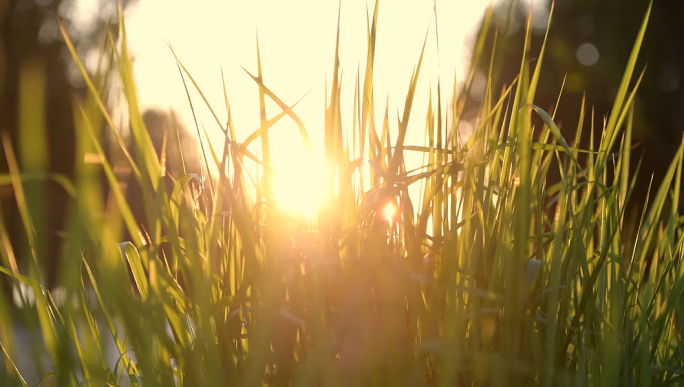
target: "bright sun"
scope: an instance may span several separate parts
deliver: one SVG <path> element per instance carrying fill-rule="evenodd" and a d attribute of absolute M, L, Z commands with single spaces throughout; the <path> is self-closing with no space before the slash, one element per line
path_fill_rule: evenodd
<path fill-rule="evenodd" d="M 275 170 L 273 182 L 273 190 L 276 200 L 284 206 L 290 209 L 306 216 L 313 217 L 322 200 L 324 183 L 325 170 L 323 161 L 317 159 L 310 155 L 305 153 L 298 155 L 290 155 L 284 160 L 278 162 Z"/>

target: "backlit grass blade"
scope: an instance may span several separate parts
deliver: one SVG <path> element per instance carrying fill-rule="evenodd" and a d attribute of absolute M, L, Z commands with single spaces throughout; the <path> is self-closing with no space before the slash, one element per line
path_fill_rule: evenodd
<path fill-rule="evenodd" d="M 265 125 L 256 130 L 251 134 L 242 142 L 242 146 L 247 147 L 251 142 L 260 137 L 274 125 L 283 117 L 290 114 L 292 110 L 306 95 L 306 93 L 301 99 L 296 102 L 291 106 L 287 107 L 284 110 L 274 117 L 266 121 Z M 306 145 L 306 139 L 305 142 Z"/>
<path fill-rule="evenodd" d="M 193 118 L 197 133 L 197 137 L 200 143 L 200 147 L 202 151 L 202 155 L 204 159 L 204 164 L 207 169 L 207 174 L 210 171 L 207 157 L 204 148 L 204 144 L 200 133 L 196 115 L 194 105 L 190 96 L 183 74 L 180 70 L 181 63 L 177 59 L 177 65 L 179 66 L 179 70 L 186 94 L 187 99 L 190 106 Z M 213 179 L 209 176 L 210 185 L 212 192 L 216 192 L 213 184 Z M 193 83 L 198 90 L 199 89 L 193 79 Z M 208 104 L 209 109 L 213 111 Z M 189 78 L 191 76 L 188 74 Z M 203 92 L 199 91 L 201 95 L 201 93 Z M 204 98 L 203 93 L 202 96 Z M 205 101 L 206 104 L 206 98 Z"/>
<path fill-rule="evenodd" d="M 565 151 L 571 159 L 579 169 L 580 173 L 583 174 L 581 166 L 578 161 L 573 150 L 562 135 L 559 128 L 553 121 L 546 111 L 535 105 L 532 105 L 532 108 L 537 112 L 544 122 L 549 128 L 556 139 L 561 145 Z"/>
<path fill-rule="evenodd" d="M 129 242 L 121 244 L 122 252 L 128 262 L 133 274 L 133 277 L 141 298 L 143 302 L 147 300 L 148 296 L 148 285 L 146 273 L 144 271 L 140 256 L 134 245 Z"/>
<path fill-rule="evenodd" d="M 625 207 L 627 195 L 630 170 L 631 153 L 632 145 L 633 120 L 634 114 L 634 105 L 630 104 L 627 124 L 625 132 L 624 143 L 622 153 L 619 159 L 622 161 L 621 170 L 621 174 L 619 179 L 620 193 L 620 205 Z M 678 197 L 678 191 L 675 197 Z"/>
<path fill-rule="evenodd" d="M 531 10 L 527 20 L 525 45 L 526 47 L 521 66 L 522 81 L 518 83 L 511 119 L 509 137 L 513 136 L 519 144 L 517 148 L 517 159 L 516 178 L 510 180 L 506 177 L 503 184 L 512 184 L 515 190 L 515 215 L 513 222 L 515 242 L 513 248 L 513 252 L 505 262 L 505 276 L 507 289 L 505 306 L 504 333 L 507 339 L 505 353 L 510 356 L 518 352 L 520 344 L 519 330 L 521 326 L 522 304 L 523 300 L 521 282 L 524 265 L 529 257 L 529 250 L 528 237 L 530 229 L 530 220 L 531 184 L 530 173 L 532 129 L 529 123 L 529 116 L 521 118 L 518 112 L 518 106 L 524 99 L 525 73 L 527 68 L 526 59 L 531 30 Z M 507 168 L 505 159 L 503 168 Z M 510 154 L 507 149 L 506 153 Z"/>
<path fill-rule="evenodd" d="M 279 98 L 267 87 L 264 84 L 261 78 L 253 76 L 253 75 L 243 68 L 244 71 L 261 87 L 264 94 L 268 96 L 296 123 L 299 129 L 300 135 L 304 144 L 305 148 L 310 151 L 312 148 L 311 142 L 307 131 L 302 120 Z"/>
<path fill-rule="evenodd" d="M 24 191 L 21 181 L 19 169 L 10 140 L 6 132 L 2 132 L 2 143 L 10 174 L 15 198 L 20 216 L 28 241 L 28 246 L 30 262 L 30 276 L 37 280 L 31 284 L 37 307 L 36 309 L 38 322 L 40 326 L 44 343 L 54 363 L 58 362 L 57 340 L 51 315 L 50 308 L 45 297 L 45 291 L 43 287 L 45 283 L 45 278 L 38 260 L 36 249 L 38 242 L 35 237 L 37 237 Z"/>
<path fill-rule="evenodd" d="M 638 258 L 639 266 L 642 267 L 649 249 L 643 248 L 648 245 L 651 241 L 656 231 L 656 225 L 665 204 L 672 182 L 675 177 L 675 171 L 679 168 L 684 150 L 684 137 L 677 152 L 662 181 L 661 185 L 656 193 L 643 225 L 644 231 L 640 237 L 639 242 L 642 247 L 641 253 Z"/>
<path fill-rule="evenodd" d="M 373 74 L 377 29 L 379 0 L 375 0 L 372 22 L 369 22 L 368 9 L 366 9 L 367 33 L 367 49 L 365 73 L 364 79 L 363 96 L 361 103 L 361 109 L 360 146 L 360 155 L 364 155 L 364 149 L 366 133 L 372 131 L 373 135 L 377 137 L 374 126 L 368 126 L 371 122 L 369 121 L 373 114 Z M 369 28 L 369 23 L 371 23 Z"/>
<path fill-rule="evenodd" d="M 127 160 L 137 180 L 140 181 L 142 176 L 137 166 L 129 152 L 116 126 L 110 116 L 104 103 L 100 97 L 98 90 L 93 83 L 77 53 L 76 50 L 63 25 L 60 22 L 59 26 L 63 37 L 72 57 L 74 60 L 87 86 L 91 96 L 94 97 L 109 127 L 112 128 L 112 132 L 115 136 L 119 145 Z M 111 36 L 109 41 L 113 41 Z"/>
<path fill-rule="evenodd" d="M 619 87 L 617 92 L 606 128 L 606 137 L 607 141 L 601 143 L 600 150 L 603 154 L 598 157 L 596 164 L 598 168 L 603 169 L 607 157 L 607 153 L 611 150 L 617 138 L 619 128 L 617 124 L 623 109 L 623 105 L 636 63 L 642 44 L 647 27 L 653 3 L 653 1 L 649 1 L 649 4 L 646 10 L 641 27 L 638 33 Z"/>
<path fill-rule="evenodd" d="M 23 183 L 39 180 L 48 180 L 58 184 L 72 197 L 76 196 L 76 189 L 74 186 L 72 181 L 66 176 L 60 174 L 48 173 L 22 173 L 19 177 L 20 181 L 25 182 Z M 12 176 L 9 174 L 0 174 L 0 186 L 8 186 L 12 185 Z"/>
<path fill-rule="evenodd" d="M 124 91 L 128 105 L 131 133 L 136 146 L 137 158 L 143 158 L 137 162 L 139 166 L 144 166 L 143 171 L 149 175 L 144 177 L 141 182 L 143 187 L 143 191 L 156 190 L 160 174 L 159 155 L 156 154 L 148 132 L 142 119 L 141 113 L 139 109 L 137 91 L 133 74 L 133 67 L 128 46 L 125 24 L 123 18 L 123 10 L 120 2 L 118 5 L 118 18 L 122 43 L 121 48 L 122 54 L 118 61 L 120 76 L 124 86 Z M 148 182 L 152 187 L 147 187 Z"/>
<path fill-rule="evenodd" d="M 419 76 L 428 36 L 426 32 L 425 38 L 418 63 L 413 72 L 406 98 L 403 113 L 403 117 L 399 122 L 399 130 L 396 142 L 395 143 L 395 151 L 392 159 L 392 163 L 389 168 L 390 173 L 395 173 L 398 169 L 401 163 L 403 163 L 403 148 L 404 142 L 408 128 L 409 119 Z"/>
<path fill-rule="evenodd" d="M 198 93 L 203 100 L 207 107 L 210 111 L 218 126 L 225 134 L 226 131 L 214 111 L 206 97 L 199 86 L 194 79 L 190 73 L 177 56 L 170 43 L 166 42 L 167 46 L 171 52 L 175 59 L 178 66 L 182 69 L 181 76 L 184 72 L 186 74 Z M 187 87 L 186 92 L 187 94 Z"/>
<path fill-rule="evenodd" d="M 135 383 L 135 375 L 140 374 L 135 364 L 127 354 L 126 348 L 120 339 L 115 325 L 111 315 L 108 311 L 107 306 L 100 292 L 99 288 L 88 263 L 84 259 L 83 264 L 101 309 L 104 315 L 105 321 L 109 328 L 118 350 L 121 356 L 123 363 Z"/>
<path fill-rule="evenodd" d="M 534 103 L 535 97 L 540 75 L 545 52 L 546 46 L 548 39 L 548 33 L 550 29 L 553 16 L 555 2 L 552 1 L 550 7 L 549 14 L 546 31 L 542 45 L 537 61 L 533 75 L 530 83 L 529 90 L 527 97 L 527 103 L 530 104 Z"/>
<path fill-rule="evenodd" d="M 0 349 L 2 350 L 4 357 L 5 361 L 9 363 L 9 367 L 13 370 L 19 382 L 23 387 L 27 387 L 27 383 L 18 369 L 16 365 L 9 355 L 4 345 L 0 341 Z"/>
<path fill-rule="evenodd" d="M 42 275 L 40 275 L 40 267 L 35 250 L 36 242 L 36 235 L 29 212 L 28 203 L 25 196 L 21 177 L 10 139 L 6 133 L 2 133 L 2 139 L 3 147 L 10 173 L 9 177 L 14 191 L 14 195 L 20 215 L 21 221 L 27 236 L 30 252 L 30 258 L 33 265 L 38 274 L 37 280 L 42 283 Z"/>
<path fill-rule="evenodd" d="M 466 105 L 465 104 L 470 95 L 471 88 L 475 78 L 478 64 L 484 50 L 486 42 L 488 37 L 489 29 L 494 13 L 494 7 L 491 5 L 486 9 L 474 48 L 469 70 L 467 78 L 463 88 L 461 97 L 463 98 L 460 103 L 462 107 Z M 454 115 L 456 124 L 453 126 L 457 129 L 463 116 L 457 109 L 454 111 Z M 456 96 L 456 92 L 454 92 L 454 96 Z"/>
<path fill-rule="evenodd" d="M 127 203 L 125 196 L 119 187 L 118 182 L 112 168 L 106 158 L 97 138 L 94 135 L 93 130 L 85 113 L 81 108 L 84 120 L 83 130 L 87 132 L 86 134 L 90 136 L 94 147 L 101 159 L 105 175 L 112 191 L 115 197 L 120 211 L 133 242 L 136 247 L 140 247 L 144 245 L 144 242 L 140 236 L 140 231 Z"/>

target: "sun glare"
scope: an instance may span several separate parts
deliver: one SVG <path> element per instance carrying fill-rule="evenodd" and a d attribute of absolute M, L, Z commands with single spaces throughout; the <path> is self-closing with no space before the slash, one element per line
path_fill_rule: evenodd
<path fill-rule="evenodd" d="M 398 213 L 398 206 L 394 200 L 386 200 L 386 202 L 381 205 L 380 214 L 381 219 L 386 222 L 391 223 L 396 220 Z"/>
<path fill-rule="evenodd" d="M 315 215 L 317 208 L 321 204 L 323 196 L 323 179 L 325 175 L 325 169 L 322 161 L 318 162 L 313 156 L 303 156 L 299 157 L 291 156 L 287 160 L 278 163 L 274 174 L 273 183 L 273 190 L 275 198 L 280 204 L 295 212 L 311 217 Z"/>

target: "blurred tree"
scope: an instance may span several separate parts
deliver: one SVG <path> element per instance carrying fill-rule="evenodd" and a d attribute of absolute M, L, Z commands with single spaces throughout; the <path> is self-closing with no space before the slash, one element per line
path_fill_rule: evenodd
<path fill-rule="evenodd" d="M 116 31 L 116 0 L 0 0 L 0 133 L 8 136 L 18 158 L 21 172 L 30 169 L 25 161 L 27 152 L 41 153 L 42 161 L 34 170 L 41 170 L 73 177 L 75 161 L 74 99 L 84 95 L 83 82 L 67 50 L 58 26 L 58 19 L 62 21 L 81 56 L 85 57 L 97 50 L 103 32 L 109 27 Z M 38 259 L 45 267 L 48 285 L 52 286 L 57 277 L 57 258 L 60 254 L 61 244 L 59 233 L 64 227 L 69 198 L 63 188 L 52 182 L 47 182 L 38 187 L 35 208 L 44 209 L 44 221 L 37 225 L 40 240 L 45 242 L 39 244 Z M 14 249 L 18 259 L 27 256 L 25 236 L 18 214 L 13 190 L 5 185 L 0 192 L 2 215 Z M 4 149 L 0 149 L 0 175 L 8 172 L 7 156 Z M 124 9 L 135 0 L 122 0 Z M 27 91 L 26 82 L 35 86 L 35 90 Z M 33 128 L 30 134 L 19 132 L 27 128 Z M 3 278 L 2 282 L 6 285 L 10 282 Z M 26 72 L 29 67 L 33 72 Z"/>
<path fill-rule="evenodd" d="M 578 120 L 583 94 L 586 90 L 587 113 L 581 146 L 587 148 L 591 117 L 591 106 L 595 109 L 596 142 L 600 137 L 604 116 L 609 113 L 639 29 L 650 0 L 556 0 L 535 103 L 551 113 L 556 102 L 564 77 L 568 76 L 555 119 L 566 138 L 573 139 Z M 684 127 L 684 86 L 681 82 L 684 74 L 684 45 L 680 39 L 684 34 L 684 0 L 655 0 L 653 6 L 651 16 L 635 71 L 635 79 L 648 63 L 645 75 L 636 97 L 633 142 L 638 145 L 632 153 L 633 168 L 643 154 L 643 161 L 632 202 L 642 204 L 645 199 L 651 174 L 654 174 L 654 187 L 661 181 L 680 143 Z M 471 100 L 464 110 L 472 116 L 481 100 L 492 48 L 494 31 L 499 30 L 492 87 L 497 99 L 503 84 L 509 84 L 517 76 L 522 57 L 528 6 L 517 1 L 511 0 L 499 4 L 495 12 L 484 57 L 479 62 L 477 79 L 471 92 Z M 540 51 L 549 15 L 550 1 L 536 2 L 533 13 L 534 20 L 530 54 L 533 60 Z M 684 202 L 680 197 L 679 209 L 684 209 Z M 550 179 L 559 179 L 556 171 Z M 536 121 L 536 128 L 541 128 L 541 121 Z"/>

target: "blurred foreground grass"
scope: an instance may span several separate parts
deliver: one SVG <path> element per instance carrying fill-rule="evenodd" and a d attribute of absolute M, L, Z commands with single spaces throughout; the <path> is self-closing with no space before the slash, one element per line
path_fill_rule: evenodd
<path fill-rule="evenodd" d="M 373 68 L 378 12 L 377 2 L 368 26 L 367 69 L 354 94 L 353 128 L 341 128 L 339 63 L 336 50 L 333 79 L 326 110 L 324 149 L 327 173 L 317 177 L 326 195 L 313 220 L 279 205 L 274 198 L 268 129 L 282 118 L 296 121 L 303 143 L 311 147 L 304 123 L 263 81 L 260 61 L 254 80 L 260 96 L 261 127 L 241 142 L 235 136 L 226 89 L 227 124 L 215 119 L 225 136 L 224 144 L 204 149 L 206 166 L 220 171 L 210 179 L 184 173 L 183 158 L 166 159 L 167 153 L 182 154 L 178 133 L 170 130 L 159 153 L 155 151 L 139 111 L 123 19 L 117 44 L 111 35 L 103 69 L 114 65 L 124 86 L 134 152 L 130 152 L 107 110 L 106 85 L 100 76 L 89 75 L 68 43 L 89 88 L 87 99 L 73 102 L 77 113 L 77 172 L 74 181 L 46 174 L 41 110 L 24 103 L 27 118 L 21 132 L 35 144 L 15 151 L 4 136 L 2 140 L 11 173 L 0 176 L 0 184 L 12 187 L 28 242 L 27 259 L 17 264 L 14 245 L 0 245 L 1 271 L 35 300 L 14 316 L 8 296 L 0 293 L 0 340 L 4 365 L 0 371 L 1 385 L 26 385 L 27 375 L 48 385 L 241 386 L 264 385 L 386 386 L 517 385 L 680 385 L 684 383 L 684 350 L 681 295 L 684 287 L 682 223 L 676 209 L 666 206 L 669 197 L 679 197 L 683 146 L 679 149 L 662 184 L 654 189 L 642 216 L 631 223 L 624 215 L 635 181 L 630 170 L 633 99 L 641 78 L 634 68 L 648 20 L 648 10 L 609 117 L 600 125 L 582 128 L 584 115 L 604 114 L 585 106 L 579 113 L 575 139 L 564 139 L 550 114 L 533 104 L 544 52 L 526 52 L 517 78 L 501 92 L 487 87 L 475 131 L 467 140 L 458 134 L 461 113 L 486 36 L 478 37 L 471 71 L 460 94 L 453 85 L 452 123 L 446 124 L 441 83 L 424 117 L 427 146 L 403 144 L 423 58 L 422 53 L 410 82 L 396 139 L 390 139 L 388 113 L 381 120 L 374 117 Z M 44 231 L 44 208 L 37 204 L 45 179 L 56 180 L 73 197 L 61 261 L 60 292 L 46 287 L 43 266 L 36 258 Z M 114 164 L 126 163 L 141 188 L 148 227 L 141 230 L 117 181 Z M 26 92 L 30 101 L 41 100 L 40 67 L 27 69 Z M 600 142 L 583 151 L 571 145 L 586 131 L 603 133 Z M 424 152 L 426 164 L 417 170 L 406 170 L 404 151 Z M 12 359 L 31 355 L 36 372 L 23 376 Z M 16 344 L 16 323 L 31 328 L 31 346 Z M 114 135 L 117 159 L 107 158 L 101 139 Z M 546 175 L 556 159 L 562 181 L 548 185 Z M 261 160 L 245 149 L 253 141 L 261 141 Z M 197 87 L 179 57 L 177 61 L 188 87 Z M 282 110 L 268 117 L 265 100 L 272 99 Z M 119 359 L 107 359 L 105 342 L 113 343 Z M 421 185 L 420 198 L 408 196 L 409 185 Z M 260 168 L 255 180 L 245 166 L 256 161 Z M 532 116 L 540 117 L 545 125 L 533 128 Z M 7 225 L 0 222 L 0 236 L 5 242 Z M 165 190 L 164 178 L 173 180 L 173 190 Z M 104 196 L 99 174 L 109 182 Z"/>

